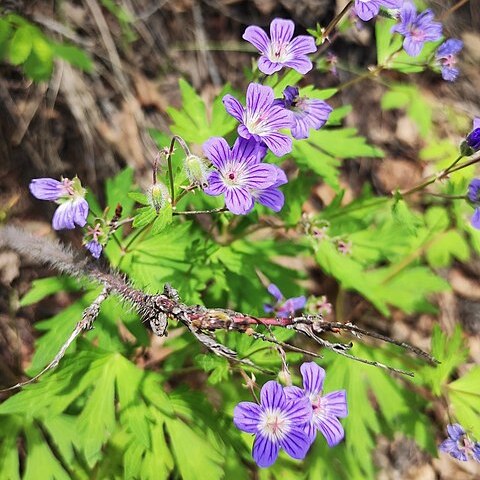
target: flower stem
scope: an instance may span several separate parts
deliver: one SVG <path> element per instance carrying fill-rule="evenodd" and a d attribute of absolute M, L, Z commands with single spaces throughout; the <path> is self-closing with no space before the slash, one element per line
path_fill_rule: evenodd
<path fill-rule="evenodd" d="M 352 6 L 354 2 L 353 0 L 350 0 L 340 12 L 334 17 L 330 23 L 326 28 L 322 34 L 322 45 L 328 38 L 328 37 L 333 30 L 349 10 Z"/>
<path fill-rule="evenodd" d="M 169 179 L 171 198 L 172 205 L 175 205 L 175 195 L 174 180 L 173 176 L 172 157 L 174 146 L 176 139 L 175 135 L 171 141 L 171 142 L 167 155 L 167 164 Z"/>
<path fill-rule="evenodd" d="M 204 214 L 219 213 L 227 211 L 227 207 L 222 207 L 218 208 L 209 210 L 203 210 L 183 211 L 175 211 L 174 210 L 173 215 L 195 215 Z"/>

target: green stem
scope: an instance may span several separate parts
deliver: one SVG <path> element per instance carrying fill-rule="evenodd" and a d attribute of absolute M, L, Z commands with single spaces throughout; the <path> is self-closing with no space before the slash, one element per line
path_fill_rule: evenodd
<path fill-rule="evenodd" d="M 175 211 L 174 210 L 173 215 L 195 215 L 204 214 L 219 213 L 227 211 L 227 207 L 222 207 L 218 208 L 209 210 L 203 210 L 183 211 Z"/>
<path fill-rule="evenodd" d="M 176 139 L 175 135 L 171 141 L 171 142 L 167 156 L 167 164 L 169 180 L 171 195 L 171 199 L 172 205 L 175 205 L 175 191 L 173 174 L 172 157 L 174 146 Z"/>

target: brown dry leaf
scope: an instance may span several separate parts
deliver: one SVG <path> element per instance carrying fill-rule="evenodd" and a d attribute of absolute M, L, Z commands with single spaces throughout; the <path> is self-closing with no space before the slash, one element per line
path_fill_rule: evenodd
<path fill-rule="evenodd" d="M 108 123 L 104 121 L 99 122 L 96 126 L 99 133 L 111 146 L 117 153 L 123 157 L 127 164 L 135 168 L 143 166 L 145 162 L 142 142 L 136 118 L 136 112 L 138 108 L 138 103 L 133 98 L 130 100 L 125 100 L 122 105 L 122 110 L 115 113 L 111 116 L 111 121 Z"/>
<path fill-rule="evenodd" d="M 5 285 L 10 285 L 13 280 L 19 276 L 20 270 L 20 259 L 18 254 L 8 251 L 0 252 L 0 282 Z"/>
<path fill-rule="evenodd" d="M 133 76 L 133 80 L 138 101 L 142 107 L 154 107 L 161 112 L 165 112 L 168 105 L 168 102 L 163 95 L 160 94 L 158 84 L 144 76 L 141 72 L 134 72 Z"/>
<path fill-rule="evenodd" d="M 472 300 L 480 300 L 480 285 L 475 279 L 469 278 L 458 268 L 453 268 L 449 273 L 448 278 L 449 282 L 453 289 L 455 293 L 465 298 Z"/>
<path fill-rule="evenodd" d="M 390 192 L 397 188 L 401 189 L 407 189 L 412 187 L 420 182 L 422 178 L 422 170 L 420 166 L 412 162 L 400 159 L 385 159 L 377 165 L 379 165 L 375 173 L 376 179 L 379 183 L 383 191 Z"/>

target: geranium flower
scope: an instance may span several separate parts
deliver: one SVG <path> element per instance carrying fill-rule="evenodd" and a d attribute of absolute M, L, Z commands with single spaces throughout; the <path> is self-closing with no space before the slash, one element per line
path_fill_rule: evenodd
<path fill-rule="evenodd" d="M 377 16 L 381 7 L 393 9 L 402 7 L 403 0 L 355 0 L 354 8 L 356 13 L 358 17 L 364 21 L 368 21 Z"/>
<path fill-rule="evenodd" d="M 267 313 L 274 312 L 278 317 L 283 318 L 295 315 L 295 311 L 302 309 L 306 303 L 306 297 L 304 296 L 290 298 L 286 299 L 276 285 L 272 283 L 267 288 L 268 292 L 276 299 L 276 305 L 265 304 L 264 309 Z"/>
<path fill-rule="evenodd" d="M 85 194 L 85 190 L 82 186 L 77 176 L 73 179 L 64 178 L 60 181 L 50 178 L 38 178 L 31 181 L 29 187 L 30 191 L 37 199 L 55 201 L 59 206 L 55 212 L 52 221 L 52 225 L 55 230 L 68 229 L 75 229 L 75 224 L 81 227 L 85 225 L 89 210 L 88 202 L 84 198 Z"/>
<path fill-rule="evenodd" d="M 291 113 L 280 106 L 275 104 L 274 93 L 272 88 L 255 83 L 250 83 L 247 89 L 246 100 L 246 108 L 234 97 L 228 94 L 223 97 L 223 102 L 228 113 L 238 120 L 241 124 L 238 128 L 238 134 L 245 139 L 253 138 L 258 142 L 264 142 L 276 156 L 282 156 L 290 152 L 292 148 L 292 139 L 278 131 L 283 128 L 290 128 L 293 121 Z"/>
<path fill-rule="evenodd" d="M 463 427 L 459 424 L 452 424 L 447 426 L 448 438 L 439 445 L 439 450 L 448 454 L 461 461 L 467 461 L 470 457 L 480 463 L 480 443 L 472 441 L 467 435 Z"/>
<path fill-rule="evenodd" d="M 392 28 L 392 32 L 397 32 L 405 37 L 404 39 L 403 46 L 408 55 L 415 57 L 419 55 L 425 42 L 430 41 L 438 41 L 442 36 L 442 24 L 434 21 L 434 15 L 430 8 L 417 15 L 416 7 L 409 1 L 405 1 L 400 11 L 400 22 Z"/>
<path fill-rule="evenodd" d="M 480 118 L 476 117 L 473 122 L 473 126 L 472 130 L 467 137 L 466 140 L 467 145 L 473 150 L 472 154 L 479 150 L 480 150 Z"/>
<path fill-rule="evenodd" d="M 435 57 L 437 61 L 441 66 L 441 70 L 442 78 L 447 81 L 455 81 L 459 74 L 459 69 L 455 67 L 457 60 L 456 55 L 463 49 L 463 41 L 456 39 L 449 39 L 442 43 L 437 50 Z"/>
<path fill-rule="evenodd" d="M 213 137 L 203 144 L 204 153 L 217 169 L 208 175 L 208 186 L 203 190 L 206 194 L 214 196 L 224 195 L 226 207 L 233 213 L 239 215 L 246 214 L 252 210 L 255 198 L 252 192 L 265 189 L 274 185 L 277 180 L 277 168 L 273 165 L 259 162 L 259 158 L 265 150 L 253 139 L 247 140 L 239 137 L 231 150 L 225 139 L 218 137 Z"/>
<path fill-rule="evenodd" d="M 318 430 L 325 437 L 329 446 L 332 447 L 338 444 L 344 437 L 344 430 L 338 418 L 343 418 L 348 416 L 348 410 L 345 390 L 340 390 L 331 392 L 325 395 L 322 395 L 324 380 L 326 375 L 325 370 L 313 362 L 303 363 L 300 369 L 303 380 L 303 389 L 293 386 L 284 388 L 287 399 L 294 401 L 299 401 L 308 397 L 313 409 L 313 414 L 310 422 L 306 425 L 305 430 L 306 434 L 310 437 L 312 442 L 316 437 Z"/>
<path fill-rule="evenodd" d="M 309 135 L 309 129 L 320 129 L 326 122 L 333 108 L 324 101 L 318 99 L 303 97 L 299 97 L 299 89 L 288 85 L 283 92 L 284 99 L 275 100 L 276 104 L 281 105 L 288 110 L 292 112 L 294 123 L 291 129 L 292 136 L 297 139 L 306 139 Z"/>
<path fill-rule="evenodd" d="M 257 63 L 260 71 L 268 75 L 278 71 L 285 66 L 290 67 L 302 74 L 305 74 L 311 70 L 313 66 L 306 54 L 313 53 L 317 50 L 313 36 L 300 35 L 292 39 L 295 26 L 292 20 L 276 19 L 273 20 L 270 26 L 270 37 L 260 28 L 256 26 L 248 26 L 242 38 L 254 45 L 262 55 Z"/>
<path fill-rule="evenodd" d="M 234 408 L 234 423 L 237 428 L 247 433 L 256 434 L 252 450 L 252 456 L 257 465 L 264 468 L 271 466 L 276 461 L 281 447 L 287 454 L 296 459 L 303 459 L 312 443 L 304 431 L 305 425 L 309 423 L 312 416 L 312 406 L 306 397 L 289 401 L 286 397 L 284 390 L 280 384 L 274 381 L 268 381 L 262 388 L 260 395 L 260 405 L 252 402 L 241 402 Z"/>
<path fill-rule="evenodd" d="M 480 179 L 476 178 L 469 183 L 468 189 L 468 197 L 474 206 L 476 206 L 473 216 L 471 218 L 471 223 L 474 228 L 480 229 Z"/>

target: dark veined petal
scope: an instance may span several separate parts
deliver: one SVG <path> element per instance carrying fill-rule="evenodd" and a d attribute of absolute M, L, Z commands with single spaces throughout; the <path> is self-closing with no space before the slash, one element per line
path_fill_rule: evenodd
<path fill-rule="evenodd" d="M 270 35 L 271 41 L 276 43 L 283 44 L 289 43 L 293 36 L 295 26 L 293 21 L 289 20 L 282 19 L 276 18 L 271 22 L 270 29 Z"/>
<path fill-rule="evenodd" d="M 252 455 L 254 460 L 260 468 L 266 468 L 272 465 L 276 460 L 278 456 L 280 447 L 279 444 L 272 441 L 266 436 L 260 435 L 262 434 L 257 434 L 254 441 L 252 451 Z"/>
<path fill-rule="evenodd" d="M 455 458 L 461 461 L 467 461 L 468 459 L 466 452 L 459 449 L 457 442 L 451 439 L 452 438 L 448 438 L 439 445 L 439 450 L 450 455 Z"/>
<path fill-rule="evenodd" d="M 284 388 L 284 392 L 288 401 L 292 400 L 299 399 L 305 397 L 305 391 L 302 389 L 296 386 L 289 386 Z"/>
<path fill-rule="evenodd" d="M 299 116 L 295 115 L 295 125 L 291 127 L 291 132 L 292 136 L 296 139 L 305 139 L 309 137 L 309 133 L 310 127 L 307 120 L 307 116 Z"/>
<path fill-rule="evenodd" d="M 313 412 L 312 406 L 310 400 L 305 396 L 287 401 L 283 409 L 284 416 L 294 425 L 298 425 L 303 427 L 305 424 L 309 423 L 312 418 Z"/>
<path fill-rule="evenodd" d="M 38 199 L 54 201 L 64 194 L 64 190 L 62 182 L 51 178 L 39 178 L 31 180 L 29 187 L 31 194 Z"/>
<path fill-rule="evenodd" d="M 312 70 L 313 65 L 309 58 L 305 55 L 301 55 L 285 62 L 284 61 L 284 65 L 294 69 L 301 74 L 305 74 Z"/>
<path fill-rule="evenodd" d="M 73 200 L 72 205 L 72 211 L 73 219 L 74 223 L 81 227 L 85 226 L 87 219 L 89 210 L 89 206 L 87 201 L 84 198 L 80 197 Z"/>
<path fill-rule="evenodd" d="M 224 183 L 219 172 L 215 171 L 210 173 L 207 180 L 208 186 L 202 191 L 208 195 L 213 196 L 217 196 L 225 193 L 227 188 Z"/>
<path fill-rule="evenodd" d="M 292 126 L 294 122 L 293 113 L 289 110 L 284 108 L 277 105 L 271 105 L 265 113 L 265 115 L 268 119 L 268 127 L 271 131 L 278 130 L 284 128 L 288 128 Z"/>
<path fill-rule="evenodd" d="M 103 249 L 102 245 L 96 241 L 92 240 L 85 245 L 85 247 L 91 254 L 95 259 L 99 258 Z"/>
<path fill-rule="evenodd" d="M 315 39 L 309 35 L 301 35 L 294 38 L 289 44 L 288 51 L 295 56 L 298 56 L 316 52 L 317 48 L 315 43 Z"/>
<path fill-rule="evenodd" d="M 241 402 L 235 407 L 234 411 L 233 420 L 236 427 L 241 430 L 248 433 L 257 433 L 261 415 L 262 411 L 261 407 L 257 404 L 252 402 Z"/>
<path fill-rule="evenodd" d="M 254 200 L 250 192 L 244 188 L 234 187 L 227 187 L 225 191 L 225 203 L 228 210 L 237 215 L 244 215 L 250 212 L 253 208 L 254 204 Z"/>
<path fill-rule="evenodd" d="M 242 38 L 247 41 L 253 45 L 262 53 L 268 52 L 269 47 L 270 43 L 270 39 L 263 29 L 262 29 L 257 26 L 250 26 L 246 28 Z"/>
<path fill-rule="evenodd" d="M 283 169 L 282 168 L 275 165 L 277 175 L 274 187 L 277 187 L 282 185 L 288 183 L 288 179 Z"/>
<path fill-rule="evenodd" d="M 267 290 L 277 301 L 278 302 L 282 301 L 284 297 L 280 290 L 275 284 L 272 283 L 268 285 Z"/>
<path fill-rule="evenodd" d="M 332 415 L 338 417 L 343 418 L 348 416 L 348 407 L 346 397 L 346 390 L 337 390 L 329 393 L 322 397 L 321 401 L 322 407 L 328 415 Z"/>
<path fill-rule="evenodd" d="M 455 81 L 458 77 L 460 72 L 459 69 L 452 67 L 442 67 L 441 71 L 442 77 L 445 81 L 449 81 L 451 82 Z"/>
<path fill-rule="evenodd" d="M 258 67 L 261 72 L 267 75 L 270 75 L 281 70 L 283 68 L 283 64 L 282 63 L 274 62 L 270 61 L 266 56 L 261 56 L 258 61 Z"/>
<path fill-rule="evenodd" d="M 323 385 L 326 374 L 324 369 L 318 365 L 314 362 L 306 362 L 301 365 L 300 370 L 302 375 L 303 383 L 304 388 L 306 392 L 316 395 L 321 393 L 323 389 Z"/>
<path fill-rule="evenodd" d="M 394 9 L 401 8 L 404 2 L 404 0 L 374 0 L 378 3 L 379 3 L 386 8 Z"/>
<path fill-rule="evenodd" d="M 275 183 L 277 177 L 277 173 L 275 168 L 273 164 L 259 163 L 254 164 L 247 165 L 245 176 L 245 186 L 249 189 L 263 189 L 267 188 L 271 186 Z"/>
<path fill-rule="evenodd" d="M 330 448 L 336 445 L 341 442 L 344 437 L 344 431 L 343 427 L 340 422 L 337 418 L 333 416 L 319 415 L 314 415 L 314 421 L 316 426 L 326 439 Z"/>
<path fill-rule="evenodd" d="M 264 86 L 260 84 L 256 83 L 250 83 L 247 88 L 246 99 L 246 105 L 247 111 L 249 116 L 254 116 L 261 115 L 267 109 L 271 106 L 274 100 L 274 93 L 272 88 L 268 86 Z"/>
<path fill-rule="evenodd" d="M 478 442 L 476 442 L 473 448 L 472 452 L 472 456 L 474 460 L 480 463 L 480 443 Z"/>
<path fill-rule="evenodd" d="M 59 206 L 54 213 L 52 221 L 52 225 L 55 230 L 70 229 L 75 229 L 74 218 L 74 209 L 72 201 L 67 201 Z"/>
<path fill-rule="evenodd" d="M 476 209 L 475 210 L 473 215 L 471 218 L 471 223 L 474 228 L 479 229 L 480 229 L 480 209 L 478 208 Z"/>
<path fill-rule="evenodd" d="M 480 190 L 480 179 L 476 178 L 471 180 L 468 187 L 468 197 L 472 202 L 476 202 L 479 200 L 480 194 L 479 196 Z"/>
<path fill-rule="evenodd" d="M 365 2 L 361 0 L 355 0 L 355 11 L 359 18 L 364 21 L 369 21 L 379 13 L 379 4 L 373 1 Z"/>
<path fill-rule="evenodd" d="M 261 204 L 271 209 L 276 212 L 278 212 L 283 208 L 285 201 L 284 195 L 276 186 L 272 186 L 263 190 L 257 191 L 254 196 L 257 201 Z"/>
<path fill-rule="evenodd" d="M 229 94 L 228 94 L 223 97 L 222 101 L 225 107 L 226 111 L 238 121 L 242 123 L 243 119 L 244 107 L 236 98 Z"/>
<path fill-rule="evenodd" d="M 276 132 L 270 134 L 267 136 L 262 137 L 265 143 L 276 156 L 280 157 L 292 151 L 292 139 L 286 135 Z"/>
<path fill-rule="evenodd" d="M 456 55 L 462 50 L 463 46 L 463 41 L 456 39 L 451 38 L 447 40 L 438 48 L 436 53 L 436 57 L 439 58 L 445 57 L 449 55 Z"/>
<path fill-rule="evenodd" d="M 238 135 L 245 139 L 249 139 L 251 138 L 255 139 L 255 136 L 250 133 L 245 125 L 241 124 L 240 124 L 237 129 Z"/>
<path fill-rule="evenodd" d="M 212 163 L 216 167 L 220 170 L 224 168 L 226 164 L 231 158 L 231 153 L 230 148 L 227 142 L 224 138 L 220 137 L 212 137 L 203 144 L 203 151 L 206 156 Z"/>
<path fill-rule="evenodd" d="M 295 459 L 304 459 L 312 443 L 312 439 L 307 434 L 303 428 L 299 427 L 292 427 L 290 431 L 284 437 L 280 439 L 280 445 L 285 451 L 288 455 Z"/>
<path fill-rule="evenodd" d="M 263 158 L 266 154 L 266 147 L 258 142 L 254 138 L 246 139 L 241 137 L 236 140 L 232 149 L 232 159 L 239 161 L 247 161 L 253 163 L 259 163 Z"/>
<path fill-rule="evenodd" d="M 407 54 L 413 57 L 415 57 L 419 55 L 420 54 L 424 44 L 424 42 L 408 36 L 409 37 L 405 37 L 403 44 L 404 49 Z"/>
<path fill-rule="evenodd" d="M 278 382 L 272 381 L 268 381 L 262 387 L 260 396 L 261 404 L 263 408 L 269 408 L 273 409 L 278 408 L 283 409 L 286 403 L 286 398 L 282 386 Z"/>
<path fill-rule="evenodd" d="M 452 440 L 457 441 L 466 433 L 464 429 L 460 424 L 456 423 L 457 424 L 450 424 L 447 426 L 447 430 L 448 434 Z"/>

